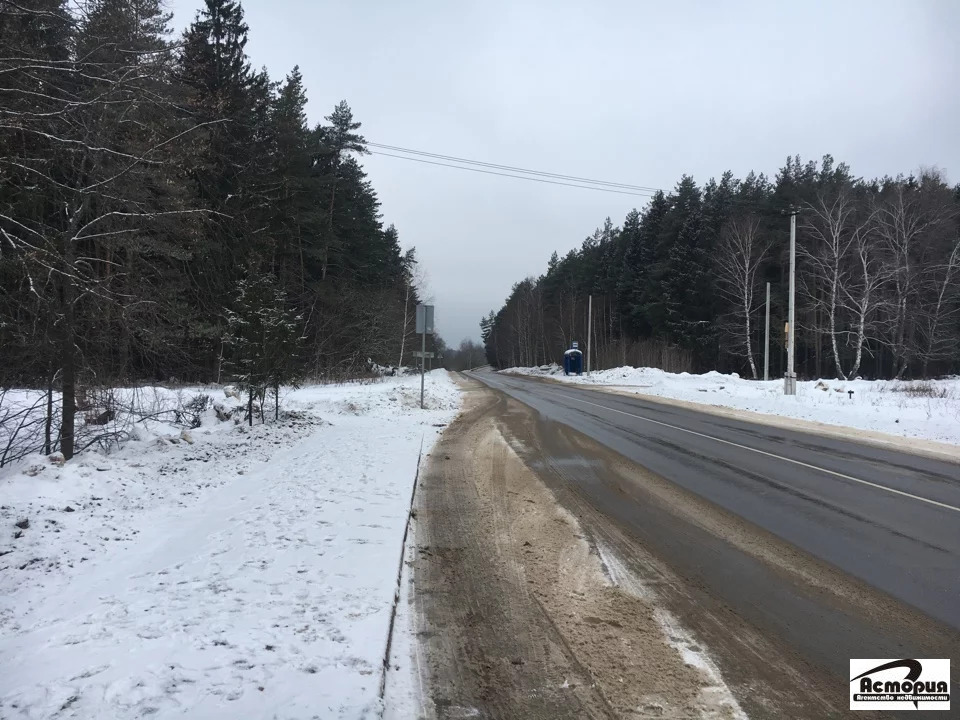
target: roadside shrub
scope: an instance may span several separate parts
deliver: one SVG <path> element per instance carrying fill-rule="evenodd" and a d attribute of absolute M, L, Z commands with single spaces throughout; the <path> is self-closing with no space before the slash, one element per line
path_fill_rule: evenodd
<path fill-rule="evenodd" d="M 212 398 L 208 395 L 204 394 L 199 394 L 194 396 L 175 410 L 175 415 L 177 424 L 187 426 L 191 429 L 195 429 L 201 426 L 203 414 L 212 406 L 213 402 Z"/>
<path fill-rule="evenodd" d="M 901 393 L 905 394 L 911 397 L 941 399 L 946 399 L 950 397 L 949 389 L 945 386 L 938 386 L 933 383 L 926 381 L 913 382 L 898 384 L 892 388 L 892 392 Z"/>

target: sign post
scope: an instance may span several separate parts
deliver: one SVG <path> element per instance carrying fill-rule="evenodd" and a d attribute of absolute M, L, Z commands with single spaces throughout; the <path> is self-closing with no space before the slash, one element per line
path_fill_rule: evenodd
<path fill-rule="evenodd" d="M 426 334 L 434 334 L 434 306 L 430 305 L 418 304 L 416 311 L 416 332 L 421 334 L 422 338 L 422 346 L 420 355 L 421 363 L 421 390 L 420 407 L 424 410 L 424 399 L 425 365 L 427 356 L 426 347 Z"/>

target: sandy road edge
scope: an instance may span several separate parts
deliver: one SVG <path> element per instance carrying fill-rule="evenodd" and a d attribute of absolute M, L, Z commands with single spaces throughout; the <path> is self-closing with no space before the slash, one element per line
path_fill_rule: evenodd
<path fill-rule="evenodd" d="M 445 433 L 426 465 L 419 501 L 415 592 L 419 593 L 426 612 L 416 613 L 424 643 L 429 698 L 423 698 L 441 718 L 473 716 L 549 718 L 586 717 L 676 718 L 742 718 L 735 699 L 715 673 L 706 672 L 702 662 L 692 662 L 662 621 L 663 612 L 654 593 L 631 593 L 605 571 L 600 549 L 594 547 L 583 527 L 503 433 L 502 413 L 515 413 L 519 406 L 493 391 L 473 381 L 484 402 L 469 401 L 450 433 Z"/>
<path fill-rule="evenodd" d="M 591 390 L 619 396 L 638 398 L 655 403 L 682 408 L 716 416 L 784 429 L 801 431 L 825 437 L 846 440 L 873 447 L 894 450 L 923 457 L 960 464 L 960 446 L 924 439 L 903 437 L 877 431 L 865 430 L 851 427 L 722 406 L 712 405 L 654 395 L 607 386 L 566 383 L 553 378 L 497 371 L 503 375 L 550 383 L 560 386 Z"/>

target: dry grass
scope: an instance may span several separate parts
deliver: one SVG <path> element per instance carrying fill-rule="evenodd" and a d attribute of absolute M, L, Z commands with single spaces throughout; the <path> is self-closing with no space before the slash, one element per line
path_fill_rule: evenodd
<path fill-rule="evenodd" d="M 914 382 L 908 382 L 897 385 L 890 389 L 893 392 L 906 394 L 911 397 L 939 399 L 948 399 L 950 395 L 948 387 L 944 386 L 938 386 L 928 381 L 918 381 Z"/>

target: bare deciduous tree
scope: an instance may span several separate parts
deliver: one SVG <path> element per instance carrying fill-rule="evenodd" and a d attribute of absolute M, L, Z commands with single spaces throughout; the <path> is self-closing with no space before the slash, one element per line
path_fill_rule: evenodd
<path fill-rule="evenodd" d="M 925 295 L 932 298 L 932 302 L 922 308 L 919 326 L 922 344 L 921 353 L 923 375 L 927 375 L 929 363 L 936 360 L 946 359 L 955 355 L 960 345 L 956 327 L 950 327 L 950 322 L 960 311 L 960 284 L 957 279 L 960 275 L 960 233 L 954 240 L 951 251 L 944 263 L 930 266 L 924 274 L 923 283 L 927 291 Z"/>
<path fill-rule="evenodd" d="M 801 287 L 814 308 L 825 313 L 827 320 L 826 334 L 829 339 L 832 357 L 838 377 L 846 379 L 847 375 L 842 367 L 838 345 L 839 323 L 838 315 L 849 278 L 848 258 L 855 239 L 856 205 L 849 188 L 844 187 L 832 194 L 821 190 L 813 202 L 807 204 L 800 229 L 800 238 L 807 238 L 798 244 L 798 254 L 802 262 L 807 265 L 807 272 L 801 275 Z"/>
<path fill-rule="evenodd" d="M 121 299 L 129 304 L 131 284 L 122 282 L 125 265 L 116 258 L 125 241 L 147 232 L 165 217 L 200 212 L 188 209 L 161 209 L 154 201 L 144 173 L 158 173 L 169 161 L 168 151 L 198 126 L 162 127 L 143 122 L 148 115 L 160 116 L 174 108 L 173 100 L 157 92 L 173 62 L 169 46 L 141 33 L 139 9 L 118 4 L 114 7 L 94 6 L 92 14 L 84 16 L 43 12 L 39 23 L 71 27 L 80 23 L 75 58 L 39 47 L 5 44 L 0 62 L 0 82 L 6 104 L 0 125 L 5 147 L 13 149 L 0 156 L 0 171 L 14 182 L 18 191 L 5 195 L 0 209 L 0 236 L 8 251 L 18 260 L 30 294 L 39 299 L 39 311 L 48 316 L 44 324 L 56 339 L 62 386 L 61 452 L 69 459 L 74 451 L 77 375 L 82 360 L 77 341 L 88 328 L 80 327 L 86 317 L 93 323 L 109 322 L 110 314 L 102 311 Z M 98 12 L 109 11 L 133 13 L 124 18 L 126 34 L 118 32 L 117 18 L 111 18 L 109 37 L 97 35 Z M 21 20 L 29 21 L 33 9 L 17 7 Z"/>
<path fill-rule="evenodd" d="M 882 290 L 889 277 L 886 269 L 880 260 L 876 233 L 874 231 L 873 214 L 866 221 L 856 226 L 852 234 L 853 240 L 852 246 L 853 265 L 841 289 L 843 293 L 843 305 L 852 314 L 853 322 L 852 342 L 854 349 L 854 360 L 848 373 L 844 376 L 838 362 L 838 367 L 842 377 L 851 378 L 856 377 L 863 360 L 863 354 L 867 341 L 871 339 L 871 332 L 877 312 L 882 302 Z"/>
<path fill-rule="evenodd" d="M 949 194 L 939 174 L 934 171 L 923 173 L 917 182 L 893 182 L 886 188 L 876 209 L 877 231 L 885 248 L 894 294 L 890 301 L 891 311 L 886 332 L 895 363 L 894 377 L 902 378 L 917 350 L 912 328 L 915 319 L 915 305 L 920 269 L 917 262 L 917 246 L 925 235 L 944 222 L 950 215 Z"/>
<path fill-rule="evenodd" d="M 734 334 L 739 336 L 739 346 L 749 364 L 753 379 L 757 379 L 758 375 L 752 349 L 751 320 L 756 307 L 755 299 L 757 282 L 757 272 L 770 245 L 759 237 L 760 221 L 755 216 L 731 218 L 721 234 L 716 260 L 719 290 L 734 303 L 737 329 Z"/>
<path fill-rule="evenodd" d="M 426 274 L 417 261 L 415 248 L 410 248 L 405 254 L 402 261 L 403 265 L 404 296 L 402 328 L 400 342 L 400 352 L 398 362 L 398 367 L 402 367 L 408 337 L 414 333 L 413 320 L 413 304 L 425 288 L 426 280 Z"/>

